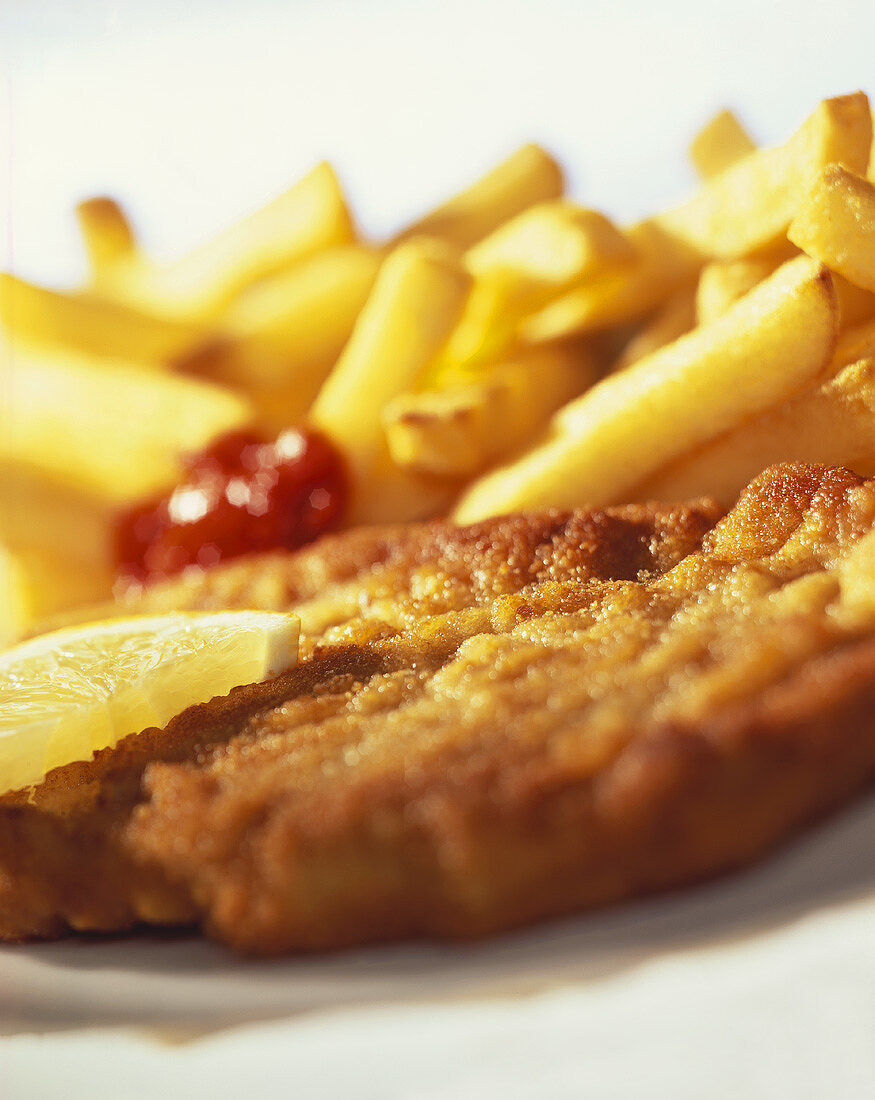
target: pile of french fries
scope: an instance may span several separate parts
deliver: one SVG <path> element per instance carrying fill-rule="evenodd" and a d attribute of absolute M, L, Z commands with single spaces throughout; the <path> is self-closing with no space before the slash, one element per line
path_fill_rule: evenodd
<path fill-rule="evenodd" d="M 537 145 L 525 146 L 477 182 L 385 243 L 362 239 L 332 167 L 322 163 L 281 197 L 174 264 L 159 264 L 144 254 L 120 205 L 108 198 L 89 199 L 76 210 L 91 270 L 86 286 L 58 292 L 7 274 L 0 276 L 0 416 L 0 639 L 14 638 L 48 614 L 106 596 L 112 585 L 114 524 L 121 511 L 174 485 L 186 455 L 234 428 L 257 427 L 272 434 L 301 421 L 327 434 L 343 452 L 353 482 L 349 524 L 413 520 L 446 513 L 463 523 L 507 511 L 710 495 L 729 505 L 742 485 L 772 461 L 791 459 L 836 463 L 875 473 L 875 166 L 872 155 L 872 114 L 865 94 L 826 99 L 782 146 L 759 149 L 732 113 L 721 111 L 695 138 L 689 152 L 702 186 L 689 202 L 626 227 L 565 197 L 559 165 Z"/>

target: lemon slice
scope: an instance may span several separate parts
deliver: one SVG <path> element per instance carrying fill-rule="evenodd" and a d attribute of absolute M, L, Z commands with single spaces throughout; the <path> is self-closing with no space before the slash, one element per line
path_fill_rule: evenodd
<path fill-rule="evenodd" d="M 89 759 L 94 752 L 151 726 L 161 727 L 187 707 L 227 693 L 234 687 L 267 679 L 296 664 L 300 620 L 292 614 L 247 611 L 183 613 L 109 620 L 56 631 L 33 639 L 0 653 L 0 793 L 38 783 L 49 770 L 73 761 Z"/>

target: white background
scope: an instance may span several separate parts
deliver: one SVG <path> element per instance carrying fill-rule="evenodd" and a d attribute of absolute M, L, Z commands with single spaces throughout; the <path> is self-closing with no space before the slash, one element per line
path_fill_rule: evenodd
<path fill-rule="evenodd" d="M 567 165 L 574 193 L 618 218 L 629 218 L 681 197 L 693 181 L 685 162 L 686 141 L 717 106 L 732 105 L 762 141 L 780 141 L 822 97 L 865 87 L 874 74 L 875 7 L 869 2 L 735 0 L 731 3 L 609 0 L 290 0 L 0 0 L 0 71 L 5 72 L 0 145 L 0 193 L 8 205 L 6 250 L 19 273 L 60 283 L 77 278 L 83 263 L 71 213 L 74 202 L 93 193 L 109 193 L 128 202 L 147 243 L 166 256 L 179 252 L 283 189 L 321 157 L 336 163 L 364 227 L 375 233 L 390 229 L 463 183 L 525 140 L 542 140 Z"/>
<path fill-rule="evenodd" d="M 730 4 L 477 0 L 354 2 L 0 0 L 0 260 L 23 274 L 62 285 L 75 283 L 84 270 L 71 207 L 87 194 L 110 193 L 128 204 L 146 244 L 161 256 L 178 253 L 283 189 L 321 157 L 336 163 L 365 230 L 378 235 L 422 210 L 527 139 L 543 141 L 567 165 L 574 194 L 624 220 L 680 198 L 693 183 L 684 159 L 687 140 L 716 107 L 732 105 L 762 141 L 780 141 L 823 96 L 875 86 L 875 4 L 736 0 Z M 276 1096 L 422 1100 L 689 1098 L 693 1100 L 861 1098 L 875 1096 L 875 811 L 870 803 L 805 838 L 785 854 L 734 880 L 472 948 L 400 948 L 258 966 L 235 962 L 209 945 L 183 940 L 64 944 L 0 951 L 0 1097 Z"/>

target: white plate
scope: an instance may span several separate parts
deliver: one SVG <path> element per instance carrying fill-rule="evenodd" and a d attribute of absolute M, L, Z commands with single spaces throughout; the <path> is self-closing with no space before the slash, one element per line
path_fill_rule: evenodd
<path fill-rule="evenodd" d="M 633 1097 L 645 1081 L 649 1097 L 737 1098 L 869 1097 L 874 1091 L 847 1091 L 875 1081 L 875 801 L 869 800 L 809 832 L 787 849 L 747 871 L 701 887 L 474 945 L 412 945 L 268 962 L 237 960 L 220 948 L 188 936 L 85 939 L 0 949 L 0 1069 L 16 1090 L 0 1096 L 54 1096 L 63 1081 L 65 1097 L 152 1097 L 155 1079 L 177 1082 L 180 1098 L 191 1073 L 215 1095 L 237 1096 L 254 1074 L 262 1096 L 337 1096 L 502 1097 L 587 1095 L 563 1089 L 596 1088 L 595 1096 Z M 814 1091 L 812 1060 L 837 1088 L 833 1093 Z M 538 1081 L 550 1081 L 556 1092 L 526 1092 Z M 386 1055 L 360 1074 L 375 1046 Z M 706 1063 L 710 1067 L 707 1094 L 701 1092 Z M 773 1083 L 769 1093 L 755 1091 L 765 1078 Z"/>

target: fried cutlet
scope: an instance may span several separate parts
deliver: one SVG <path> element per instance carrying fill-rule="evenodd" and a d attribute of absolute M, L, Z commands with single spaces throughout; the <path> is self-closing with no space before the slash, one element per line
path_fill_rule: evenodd
<path fill-rule="evenodd" d="M 275 953 L 413 936 L 470 937 L 679 884 L 745 863 L 864 787 L 875 773 L 875 484 L 844 470 L 795 464 L 773 467 L 753 482 L 726 516 L 710 503 L 504 517 L 460 530 L 444 523 L 344 533 L 298 553 L 249 559 L 154 588 L 126 601 L 123 610 L 227 606 L 298 609 L 305 638 L 299 666 L 270 683 L 241 688 L 81 763 L 56 770 L 37 789 L 0 799 L 0 934 L 8 939 L 55 936 L 69 929 L 118 930 L 139 923 L 192 924 L 244 953 Z"/>

